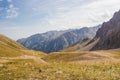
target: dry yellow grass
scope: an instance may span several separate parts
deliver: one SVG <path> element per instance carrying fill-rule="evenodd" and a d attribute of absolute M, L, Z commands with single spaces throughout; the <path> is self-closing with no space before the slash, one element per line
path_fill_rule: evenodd
<path fill-rule="evenodd" d="M 12 40 L 7 37 L 6 37 L 2 35 L 0 35 L 0 57 L 15 57 L 25 55 L 30 55 L 37 56 L 41 56 L 41 57 L 45 55 L 45 53 L 38 51 L 29 50 L 25 48 L 19 44 Z"/>
<path fill-rule="evenodd" d="M 44 60 L 48 62 L 59 62 L 64 61 L 62 62 L 69 61 L 73 58 L 87 54 L 85 52 L 81 53 L 83 52 L 55 52 L 50 54 L 49 54 L 46 56 L 42 58 Z"/>
<path fill-rule="evenodd" d="M 1 63 L 0 68 L 0 79 L 3 80 L 16 80 L 14 79 L 21 80 L 119 80 L 120 78 L 120 63 L 116 63 L 107 61 L 103 62 L 95 62 L 95 63 L 87 61 L 88 62 L 63 62 L 55 63 L 57 62 L 47 64 L 43 63 L 39 63 L 31 59 L 15 59 L 13 60 L 9 60 L 9 62 Z"/>
<path fill-rule="evenodd" d="M 0 80 L 120 80 L 120 52 L 118 51 L 111 50 L 107 51 L 96 51 L 88 52 L 90 51 L 74 52 L 57 52 L 49 54 L 48 55 L 38 51 L 28 50 L 15 42 L 6 37 L 2 36 L 0 36 Z"/>

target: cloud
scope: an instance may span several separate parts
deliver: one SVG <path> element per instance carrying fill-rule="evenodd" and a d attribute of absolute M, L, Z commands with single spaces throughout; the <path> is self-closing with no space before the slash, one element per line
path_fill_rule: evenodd
<path fill-rule="evenodd" d="M 80 28 L 86 26 L 94 26 L 100 24 L 101 24 L 105 21 L 107 21 L 112 17 L 114 13 L 120 9 L 120 0 L 13 0 L 7 0 L 7 4 L 4 4 L 5 8 L 3 8 L 0 9 L 1 14 L 0 17 L 1 19 L 1 15 L 6 15 L 5 18 L 7 18 L 3 21 L 11 21 L 7 23 L 4 23 L 8 25 L 3 25 L 7 27 L 7 31 L 5 28 L 3 31 L 1 27 L 0 29 L 0 33 L 6 33 L 6 31 L 8 35 L 11 34 L 15 39 L 17 34 L 18 35 L 17 38 L 25 37 L 26 33 L 28 35 L 36 33 L 40 33 L 51 30 L 59 30 L 73 28 Z M 17 29 L 11 29 L 12 26 L 16 27 L 17 25 Z M 12 22 L 16 24 L 16 25 L 11 24 Z M 2 26 L 0 22 L 0 27 Z M 13 32 L 13 30 L 17 30 Z M 12 25 L 9 27 L 7 26 Z M 0 0 L 1 2 L 3 0 Z M 6 10 L 4 11 L 3 9 L 4 9 Z M 29 27 L 26 27 L 27 26 Z M 18 33 L 19 31 L 19 34 Z"/>
<path fill-rule="evenodd" d="M 44 10 L 44 7 L 47 11 L 50 10 L 48 13 L 49 17 L 47 20 L 47 21 L 49 25 L 58 27 L 61 26 L 67 26 L 64 28 L 74 28 L 76 26 L 92 26 L 103 23 L 104 21 L 108 21 L 112 16 L 114 13 L 115 12 L 119 10 L 120 8 L 120 1 L 118 0 L 73 0 L 75 1 L 71 0 L 67 0 L 65 1 L 67 2 L 63 3 L 59 1 L 55 1 L 54 4 L 52 3 L 48 5 L 46 5 L 42 7 Z"/>
<path fill-rule="evenodd" d="M 27 8 L 31 9 L 31 11 L 27 11 L 28 9 L 25 10 L 30 14 L 26 13 L 27 18 L 39 20 L 44 20 L 46 22 L 44 26 L 49 24 L 51 26 L 57 26 L 55 27 L 62 26 L 70 26 L 67 28 L 71 27 L 80 26 L 93 26 L 101 23 L 110 19 L 115 11 L 117 11 L 120 7 L 120 0 L 51 0 L 31 0 L 29 3 L 29 0 L 21 0 L 25 3 L 26 7 Z"/>
<path fill-rule="evenodd" d="M 7 0 L 8 2 L 12 2 L 12 0 Z"/>
<path fill-rule="evenodd" d="M 18 8 L 14 7 L 13 3 L 12 5 L 11 3 L 6 11 L 7 13 L 6 17 L 7 19 L 10 18 L 14 18 L 18 16 Z"/>

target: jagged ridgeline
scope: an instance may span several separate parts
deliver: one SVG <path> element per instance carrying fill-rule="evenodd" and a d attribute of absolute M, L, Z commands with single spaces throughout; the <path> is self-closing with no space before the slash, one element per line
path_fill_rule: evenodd
<path fill-rule="evenodd" d="M 95 47 L 91 50 L 105 49 L 111 49 L 120 48 L 120 11 L 119 11 L 117 12 L 113 15 L 113 16 L 108 22 L 104 22 L 102 25 L 102 27 L 98 30 L 96 35 L 94 39 L 99 39 L 98 44 L 97 42 L 96 46 L 93 46 Z"/>
<path fill-rule="evenodd" d="M 89 50 L 87 51 L 92 50 L 102 50 L 113 49 L 120 48 L 120 11 L 116 12 L 113 16 L 108 22 L 104 22 L 101 27 L 102 28 L 99 28 L 97 32 L 95 37 L 93 39 L 80 42 L 75 45 L 72 46 L 67 48 L 67 49 L 62 50 L 65 51 L 77 51 L 86 50 L 84 51 Z"/>
<path fill-rule="evenodd" d="M 80 41 L 81 41 L 86 38 L 93 38 L 95 36 L 96 32 L 101 25 L 97 25 L 99 26 L 92 27 L 90 28 L 86 27 L 79 29 L 73 29 L 62 31 L 52 31 L 41 34 L 36 34 L 31 36 L 27 38 L 17 40 L 17 42 L 18 42 L 27 48 L 35 50 L 38 50 L 43 51 L 47 53 L 58 51 L 68 47 Z"/>

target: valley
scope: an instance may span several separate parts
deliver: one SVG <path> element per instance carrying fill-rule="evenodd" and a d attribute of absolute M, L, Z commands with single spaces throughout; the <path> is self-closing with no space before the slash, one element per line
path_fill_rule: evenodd
<path fill-rule="evenodd" d="M 120 0 L 29 0 L 0 0 L 0 80 L 120 80 L 120 9 Z"/>
<path fill-rule="evenodd" d="M 27 50 L 29 49 L 25 48 L 14 41 L 3 35 L 0 35 L 0 45 L 0 79 L 3 80 L 45 80 L 68 80 L 107 80 L 105 79 L 114 80 L 119 80 L 120 78 L 119 76 L 120 72 L 120 49 L 103 50 L 91 51 L 80 51 L 76 50 L 76 46 L 74 49 L 72 48 L 58 52 L 53 52 L 49 54 L 47 54 L 42 52 L 31 50 Z M 81 43 L 84 44 L 86 43 L 86 39 L 85 41 Z M 19 51 L 15 53 L 14 51 Z M 4 51 L 4 55 L 3 53 Z"/>
<path fill-rule="evenodd" d="M 82 51 L 84 52 L 58 52 L 49 54 L 42 56 L 34 56 L 36 55 L 30 56 L 25 56 L 27 55 L 16 57 L 1 57 L 0 60 L 0 79 L 5 80 L 16 80 L 14 79 L 21 80 L 56 80 L 54 79 L 61 80 L 67 80 L 65 79 L 72 80 L 107 80 L 105 79 L 114 80 L 119 80 L 120 78 L 119 76 L 120 72 L 120 52 L 116 51 L 95 51 L 91 52 L 87 51 Z"/>

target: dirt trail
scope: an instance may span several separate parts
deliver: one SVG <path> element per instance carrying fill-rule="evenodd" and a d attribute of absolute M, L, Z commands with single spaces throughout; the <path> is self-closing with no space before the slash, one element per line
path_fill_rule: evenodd
<path fill-rule="evenodd" d="M 119 58 L 115 58 L 115 54 L 111 54 L 110 52 L 104 51 L 94 51 L 90 53 L 95 54 L 105 57 L 105 59 L 109 59 L 110 61 L 119 62 L 120 62 L 120 59 Z"/>
<path fill-rule="evenodd" d="M 87 54 L 73 58 L 70 59 L 70 61 L 84 61 L 91 62 L 91 61 L 95 62 L 99 61 L 97 62 L 101 61 L 99 62 L 104 61 L 117 62 L 118 63 L 119 62 L 120 64 L 120 59 L 115 57 L 115 54 L 112 54 L 108 51 L 89 51 L 91 52 L 87 51 L 85 53 Z M 47 62 L 42 59 L 41 58 L 41 57 L 34 56 L 24 55 L 23 56 L 15 57 L 1 57 L 0 59 L 0 63 L 9 62 L 9 60 L 20 59 L 31 59 L 35 61 L 35 62 L 42 63 L 47 63 L 45 64 L 49 63 Z"/>
<path fill-rule="evenodd" d="M 0 59 L 0 62 L 4 61 L 2 62 L 8 62 L 9 60 L 20 59 L 32 59 L 37 62 L 40 63 L 48 63 L 46 62 L 42 59 L 39 57 L 34 56 L 22 55 L 24 56 L 14 57 L 4 57 Z"/>
<path fill-rule="evenodd" d="M 88 54 L 90 55 L 94 55 L 99 56 L 104 58 L 113 59 L 113 55 L 107 52 L 97 51 L 93 51 Z"/>
<path fill-rule="evenodd" d="M 106 51 L 90 51 L 92 52 L 87 52 L 87 54 L 73 58 L 73 59 L 70 60 L 73 61 L 85 61 L 89 62 L 87 61 L 91 62 L 91 61 L 95 62 L 99 61 L 98 62 L 102 61 L 101 62 L 107 61 L 114 62 L 120 62 L 120 59 L 114 57 L 114 55 Z"/>

